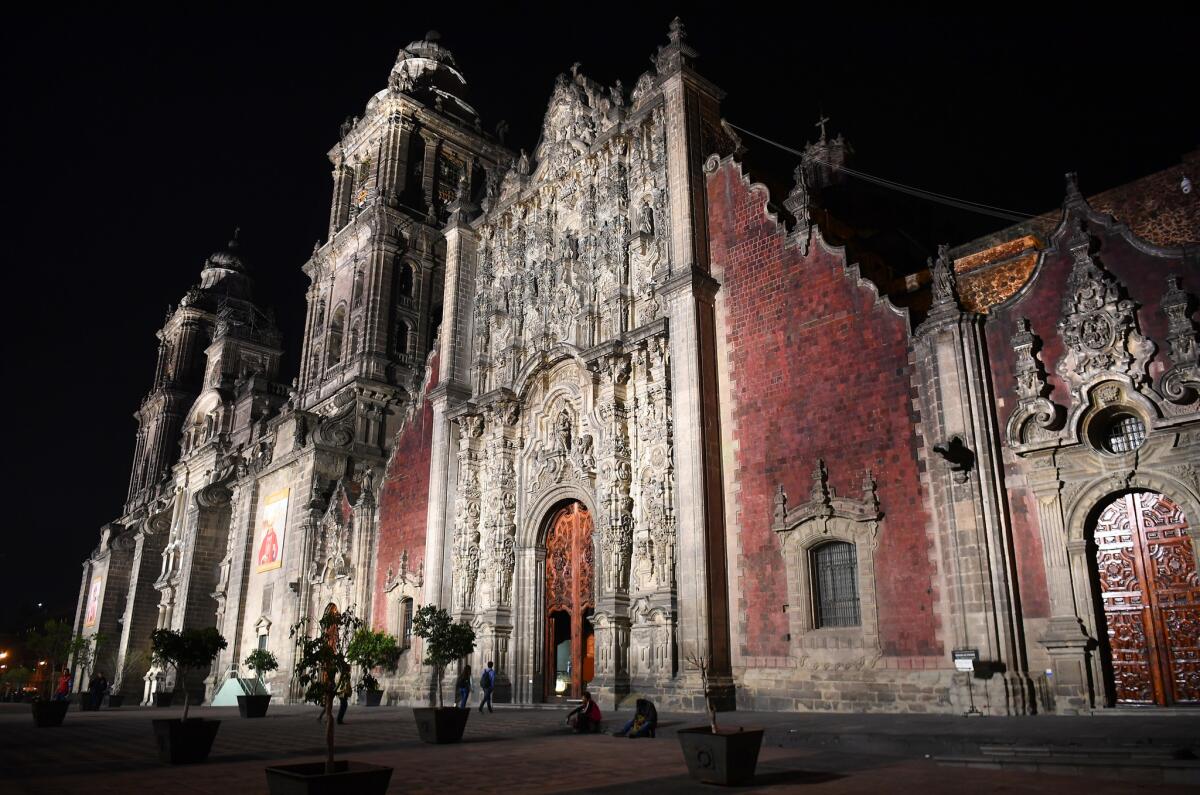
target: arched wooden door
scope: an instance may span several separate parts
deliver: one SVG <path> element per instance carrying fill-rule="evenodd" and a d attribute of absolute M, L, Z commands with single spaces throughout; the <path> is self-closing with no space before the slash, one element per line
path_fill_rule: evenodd
<path fill-rule="evenodd" d="M 592 519 L 585 506 L 578 502 L 573 502 L 554 513 L 548 527 L 546 537 L 546 611 L 545 698 L 550 699 L 558 697 L 579 698 L 585 686 L 592 678 L 594 655 L 593 629 L 588 619 L 594 609 L 593 574 Z"/>
<path fill-rule="evenodd" d="M 1200 583 L 1186 519 L 1180 507 L 1159 493 L 1141 491 L 1117 496 L 1101 509 L 1094 533 L 1100 593 L 1110 651 L 1113 696 L 1117 704 L 1167 705 L 1200 705 Z"/>

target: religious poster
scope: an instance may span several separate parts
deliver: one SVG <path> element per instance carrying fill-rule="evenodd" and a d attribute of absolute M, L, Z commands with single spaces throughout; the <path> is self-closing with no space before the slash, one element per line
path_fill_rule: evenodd
<path fill-rule="evenodd" d="M 256 548 L 256 564 L 258 573 L 282 567 L 282 550 L 286 528 L 289 490 L 285 488 L 268 496 L 264 501 L 259 521 Z"/>
<path fill-rule="evenodd" d="M 96 575 L 91 583 L 87 599 L 84 625 L 88 627 L 94 626 L 97 622 L 99 607 L 99 602 L 102 584 L 102 578 Z"/>

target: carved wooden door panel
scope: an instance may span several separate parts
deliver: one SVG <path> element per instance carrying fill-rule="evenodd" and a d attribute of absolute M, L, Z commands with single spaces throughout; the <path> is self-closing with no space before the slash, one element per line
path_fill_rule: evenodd
<path fill-rule="evenodd" d="M 579 698 L 586 680 L 588 649 L 586 638 L 585 612 L 594 608 L 593 577 L 592 519 L 586 508 L 577 501 L 558 511 L 551 522 L 546 539 L 546 610 L 547 632 L 545 676 L 548 696 L 554 695 L 555 651 L 555 613 L 564 613 L 570 617 L 570 648 L 571 674 L 569 692 L 571 697 Z"/>
<path fill-rule="evenodd" d="M 1136 492 L 1115 498 L 1100 514 L 1094 536 L 1097 547 L 1097 567 L 1112 659 L 1115 696 L 1118 704 L 1200 705 L 1200 582 L 1185 517 L 1180 507 L 1157 492 Z"/>

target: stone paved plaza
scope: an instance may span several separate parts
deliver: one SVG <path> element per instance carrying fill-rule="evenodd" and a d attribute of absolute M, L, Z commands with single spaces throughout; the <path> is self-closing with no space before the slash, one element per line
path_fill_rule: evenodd
<path fill-rule="evenodd" d="M 1075 776 L 1015 770 L 943 766 L 932 757 L 964 756 L 983 743 L 1072 744 L 1088 749 L 1134 744 L 1160 750 L 1197 742 L 1196 720 L 1188 717 L 1034 718 L 962 718 L 943 716 L 813 715 L 745 712 L 723 715 L 725 724 L 767 727 L 755 784 L 739 791 L 838 793 L 922 792 L 1113 793 L 1192 791 L 1182 786 L 1152 782 L 1142 770 L 1137 784 L 1106 768 Z M 499 708 L 491 715 L 472 714 L 462 745 L 432 746 L 418 742 L 410 709 L 401 707 L 353 708 L 337 731 L 339 756 L 396 767 L 390 792 L 692 792 L 717 789 L 690 780 L 674 733 L 679 727 L 703 723 L 702 716 L 664 713 L 658 739 L 633 741 L 607 736 L 575 736 L 563 730 L 563 710 Z M 277 705 L 261 720 L 240 720 L 235 709 L 199 707 L 194 714 L 223 720 L 210 759 L 201 765 L 171 767 L 158 762 L 149 719 L 177 715 L 179 710 L 134 708 L 88 713 L 73 710 L 59 729 L 35 729 L 27 705 L 1 704 L 0 709 L 0 793 L 220 793 L 266 793 L 264 766 L 278 762 L 315 761 L 323 754 L 323 732 L 314 707 Z M 605 718 L 610 730 L 629 716 L 626 712 Z"/>

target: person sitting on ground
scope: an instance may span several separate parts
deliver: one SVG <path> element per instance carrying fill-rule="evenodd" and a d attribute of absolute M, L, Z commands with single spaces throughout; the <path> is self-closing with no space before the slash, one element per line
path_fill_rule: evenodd
<path fill-rule="evenodd" d="M 629 738 L 648 737 L 655 737 L 657 722 L 657 710 L 651 701 L 639 698 L 636 703 L 636 709 L 634 717 L 618 732 L 613 736 L 624 736 Z"/>
<path fill-rule="evenodd" d="M 577 733 L 593 733 L 599 731 L 602 716 L 598 706 L 592 699 L 590 692 L 585 690 L 582 694 L 582 704 L 567 715 L 567 723 L 571 725 Z"/>

